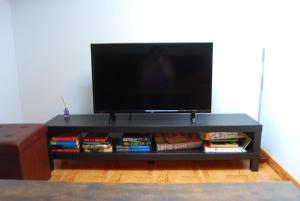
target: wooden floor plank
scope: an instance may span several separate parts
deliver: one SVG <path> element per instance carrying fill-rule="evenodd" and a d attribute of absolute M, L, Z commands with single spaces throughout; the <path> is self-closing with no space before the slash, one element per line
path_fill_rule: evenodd
<path fill-rule="evenodd" d="M 239 161 L 157 161 L 154 163 L 149 163 L 146 161 L 103 161 L 59 160 L 55 162 L 55 168 L 52 172 L 51 181 L 78 182 L 126 183 L 159 183 L 163 184 L 176 183 L 193 183 L 228 182 L 245 182 L 278 181 L 284 181 L 287 179 L 281 177 L 266 163 L 261 163 L 260 168 L 258 172 L 252 172 L 249 168 L 249 161 L 245 160 Z"/>

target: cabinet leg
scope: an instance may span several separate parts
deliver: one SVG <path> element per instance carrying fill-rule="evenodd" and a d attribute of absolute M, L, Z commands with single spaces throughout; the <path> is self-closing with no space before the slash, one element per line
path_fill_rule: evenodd
<path fill-rule="evenodd" d="M 51 172 L 54 168 L 54 163 L 53 159 L 49 159 L 49 165 Z"/>
<path fill-rule="evenodd" d="M 259 163 L 259 158 L 254 158 L 256 159 L 251 159 L 250 162 L 250 169 L 253 171 L 258 171 Z"/>

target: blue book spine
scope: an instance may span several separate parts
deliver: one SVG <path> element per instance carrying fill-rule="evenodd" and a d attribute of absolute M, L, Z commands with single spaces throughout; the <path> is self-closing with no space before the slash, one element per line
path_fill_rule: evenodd
<path fill-rule="evenodd" d="M 150 147 L 148 146 L 124 146 L 120 145 L 122 146 L 118 145 L 117 144 L 116 148 L 127 149 L 150 149 Z"/>
<path fill-rule="evenodd" d="M 79 147 L 79 145 L 51 145 L 51 148 L 58 149 L 78 149 Z"/>
<path fill-rule="evenodd" d="M 51 141 L 51 145 L 55 145 L 70 146 L 77 146 L 78 144 L 78 142 L 74 141 L 54 141 L 56 142 Z"/>
<path fill-rule="evenodd" d="M 150 150 L 148 149 L 143 149 L 129 150 L 123 150 L 125 149 L 119 150 L 117 148 L 117 152 L 150 152 Z"/>
<path fill-rule="evenodd" d="M 150 148 L 146 148 L 140 149 L 142 148 L 137 149 L 133 148 L 115 148 L 118 150 L 150 150 Z"/>

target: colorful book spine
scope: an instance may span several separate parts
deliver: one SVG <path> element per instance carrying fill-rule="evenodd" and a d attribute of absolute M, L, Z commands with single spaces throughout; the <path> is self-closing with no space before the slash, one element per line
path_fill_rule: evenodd
<path fill-rule="evenodd" d="M 122 140 L 125 141 L 130 141 L 128 142 L 135 141 L 150 141 L 150 138 L 148 137 L 123 137 Z"/>
<path fill-rule="evenodd" d="M 55 141 L 78 141 L 79 137 L 77 136 L 54 136 L 50 138 L 52 139 L 50 140 Z"/>
<path fill-rule="evenodd" d="M 78 149 L 79 147 L 79 145 L 51 145 L 51 148 L 54 149 Z"/>
<path fill-rule="evenodd" d="M 149 141 L 123 141 L 123 145 L 126 146 L 142 146 L 149 145 L 152 143 Z"/>
<path fill-rule="evenodd" d="M 224 144 L 225 145 L 217 144 L 209 144 L 211 145 L 207 145 L 207 147 L 212 148 L 237 148 L 240 146 L 238 145 Z"/>
<path fill-rule="evenodd" d="M 160 151 L 175 150 L 187 149 L 200 148 L 202 145 L 202 141 L 198 141 L 194 142 L 179 143 L 169 144 L 157 144 L 156 147 L 157 151 Z"/>
<path fill-rule="evenodd" d="M 213 152 L 227 152 L 225 153 L 232 152 L 236 152 L 240 153 L 242 152 L 246 152 L 246 151 L 243 147 L 233 148 L 210 148 L 205 146 L 204 149 L 204 150 L 206 153 Z"/>
<path fill-rule="evenodd" d="M 109 153 L 113 152 L 113 151 L 112 147 L 111 149 L 96 150 L 84 149 L 83 151 L 86 153 Z"/>
<path fill-rule="evenodd" d="M 147 146 L 129 146 L 117 145 L 116 148 L 132 149 L 147 149 L 151 147 Z"/>
<path fill-rule="evenodd" d="M 84 140 L 82 141 L 89 142 L 105 142 L 109 139 L 107 137 L 103 138 L 98 138 L 86 137 L 82 139 Z"/>
<path fill-rule="evenodd" d="M 79 143 L 78 141 L 50 141 L 50 145 L 57 145 L 68 146 L 72 146 L 73 144 L 73 146 L 77 145 L 78 147 Z"/>
<path fill-rule="evenodd" d="M 227 142 L 222 140 L 219 142 L 213 141 L 209 141 L 205 143 L 205 146 L 213 148 L 235 148 L 239 147 L 239 146 L 238 142 L 233 142 L 227 141 Z"/>
<path fill-rule="evenodd" d="M 117 152 L 150 152 L 150 149 L 134 149 L 128 150 L 120 149 L 116 149 Z"/>
<path fill-rule="evenodd" d="M 85 149 L 106 149 L 111 148 L 114 146 L 110 145 L 82 145 L 82 148 Z"/>
<path fill-rule="evenodd" d="M 207 132 L 205 133 L 204 134 L 204 140 L 208 140 L 225 139 L 238 139 L 247 137 L 247 134 L 239 132 Z"/>
<path fill-rule="evenodd" d="M 78 153 L 81 151 L 78 149 L 51 149 L 52 152 L 65 153 Z"/>
<path fill-rule="evenodd" d="M 132 135 L 130 134 L 124 134 L 122 138 L 123 142 L 128 141 L 128 142 L 135 141 L 150 141 L 150 136 L 146 134 L 145 135 L 139 134 Z"/>
<path fill-rule="evenodd" d="M 89 145 L 100 145 L 98 144 L 108 145 L 112 143 L 108 141 L 104 142 L 89 142 L 83 141 L 82 144 Z"/>

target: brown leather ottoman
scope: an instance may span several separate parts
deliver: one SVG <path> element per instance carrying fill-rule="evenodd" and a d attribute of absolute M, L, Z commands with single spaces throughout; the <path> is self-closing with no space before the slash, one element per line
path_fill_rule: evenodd
<path fill-rule="evenodd" d="M 0 179 L 20 179 L 43 180 L 48 180 L 51 175 L 51 171 L 49 167 L 48 151 L 46 138 L 47 132 L 47 126 L 40 124 L 0 124 Z"/>

